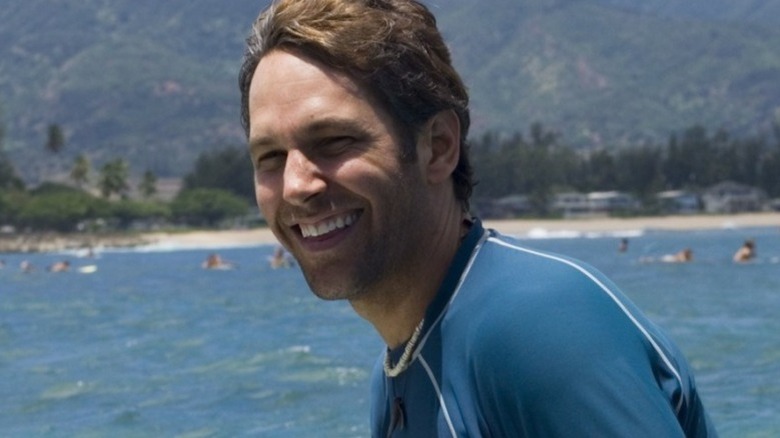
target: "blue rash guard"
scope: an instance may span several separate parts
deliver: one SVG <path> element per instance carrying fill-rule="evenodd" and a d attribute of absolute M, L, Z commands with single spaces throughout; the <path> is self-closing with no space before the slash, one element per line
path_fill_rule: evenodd
<path fill-rule="evenodd" d="M 516 240 L 485 229 L 476 221 L 461 245 L 435 299 L 428 307 L 422 333 L 408 369 L 393 379 L 384 375 L 382 355 L 372 375 L 371 427 L 373 437 L 711 437 L 717 436 L 697 394 L 693 375 L 681 352 L 601 272 L 569 258 L 523 248 Z M 392 364 L 399 361 L 404 345 L 389 352 Z"/>

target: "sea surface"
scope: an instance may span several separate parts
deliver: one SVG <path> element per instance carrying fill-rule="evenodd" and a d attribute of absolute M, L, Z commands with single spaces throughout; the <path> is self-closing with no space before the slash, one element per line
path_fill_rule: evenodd
<path fill-rule="evenodd" d="M 311 295 L 298 268 L 272 270 L 267 263 L 273 246 L 218 248 L 222 257 L 236 264 L 235 270 L 202 270 L 200 264 L 214 248 L 186 249 L 151 247 L 127 251 L 101 251 L 92 259 L 76 253 L 42 254 L 0 254 L 6 265 L 0 272 L 0 437 L 368 437 L 368 373 L 384 347 L 371 326 L 354 314 L 347 302 L 322 302 Z M 603 270 L 654 320 L 669 332 L 693 364 L 702 397 L 722 437 L 780 437 L 780 227 L 679 232 L 635 231 L 613 234 L 549 233 L 539 229 L 523 240 L 529 246 L 575 256 Z M 733 264 L 730 257 L 746 237 L 756 240 L 759 259 L 744 265 Z M 667 264 L 653 261 L 686 247 L 694 249 L 694 261 L 687 264 Z M 69 259 L 72 270 L 62 273 L 47 272 L 47 265 Z M 617 253 L 618 239 L 629 237 L 629 251 Z M 36 269 L 23 274 L 18 267 L 26 259 Z"/>

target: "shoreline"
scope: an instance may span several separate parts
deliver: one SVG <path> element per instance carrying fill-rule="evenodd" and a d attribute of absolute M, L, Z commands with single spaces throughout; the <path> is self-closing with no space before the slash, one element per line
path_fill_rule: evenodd
<path fill-rule="evenodd" d="M 780 228 L 780 212 L 757 212 L 753 213 L 706 215 L 680 215 L 668 216 L 619 218 L 611 217 L 547 220 L 520 219 L 516 220 L 487 220 L 483 221 L 486 227 L 496 229 L 506 234 L 525 236 L 539 229 L 550 231 L 601 232 L 618 232 L 658 230 L 677 231 L 731 229 L 775 227 Z"/>
<path fill-rule="evenodd" d="M 38 233 L 19 235 L 0 235 L 0 253 L 52 252 L 93 248 L 125 248 L 148 247 L 163 249 L 200 249 L 275 245 L 279 242 L 268 228 L 234 230 L 200 230 L 177 232 L 118 233 L 104 234 L 74 234 Z M 745 229 L 761 227 L 777 227 L 780 231 L 780 212 L 761 212 L 729 215 L 698 215 L 619 218 L 606 217 L 567 219 L 515 219 L 483 221 L 485 228 L 493 228 L 505 234 L 521 237 L 545 236 L 557 233 L 623 233 L 652 230 L 678 231 L 716 229 Z"/>

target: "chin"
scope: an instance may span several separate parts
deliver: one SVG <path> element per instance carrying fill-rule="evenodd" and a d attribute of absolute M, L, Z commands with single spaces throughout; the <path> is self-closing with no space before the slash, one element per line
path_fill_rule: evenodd
<path fill-rule="evenodd" d="M 348 300 L 353 298 L 355 294 L 347 292 L 343 290 L 338 290 L 318 288 L 311 287 L 312 290 L 317 297 L 323 300 L 330 301 L 344 300 Z"/>
<path fill-rule="evenodd" d="M 306 276 L 307 282 L 314 295 L 323 300 L 329 301 L 344 300 L 350 300 L 359 296 L 360 292 L 353 287 L 342 285 L 333 284 L 333 282 L 328 282 L 328 284 L 323 284 L 322 282 L 318 282 Z"/>

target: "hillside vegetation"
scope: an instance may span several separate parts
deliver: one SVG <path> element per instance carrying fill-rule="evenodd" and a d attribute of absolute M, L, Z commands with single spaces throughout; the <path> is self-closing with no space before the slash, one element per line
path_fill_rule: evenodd
<path fill-rule="evenodd" d="M 709 129 L 725 128 L 735 135 L 769 132 L 780 118 L 780 0 L 464 0 L 428 0 L 453 50 L 454 59 L 471 90 L 475 134 L 500 131 L 509 135 L 538 122 L 562 134 L 562 143 L 610 148 L 661 140 L 698 123 Z M 85 152 L 96 166 L 121 156 L 128 160 L 135 175 L 149 170 L 161 176 L 184 176 L 201 152 L 242 144 L 236 78 L 246 33 L 264 1 L 234 0 L 228 3 L 200 0 L 161 2 L 146 0 L 92 0 L 58 2 L 29 0 L 13 2 L 0 9 L 0 115 L 4 132 L 4 147 L 22 176 L 31 183 L 69 172 L 75 157 Z M 45 149 L 46 132 L 51 123 L 62 126 L 66 140 L 63 150 L 54 156 Z"/>

